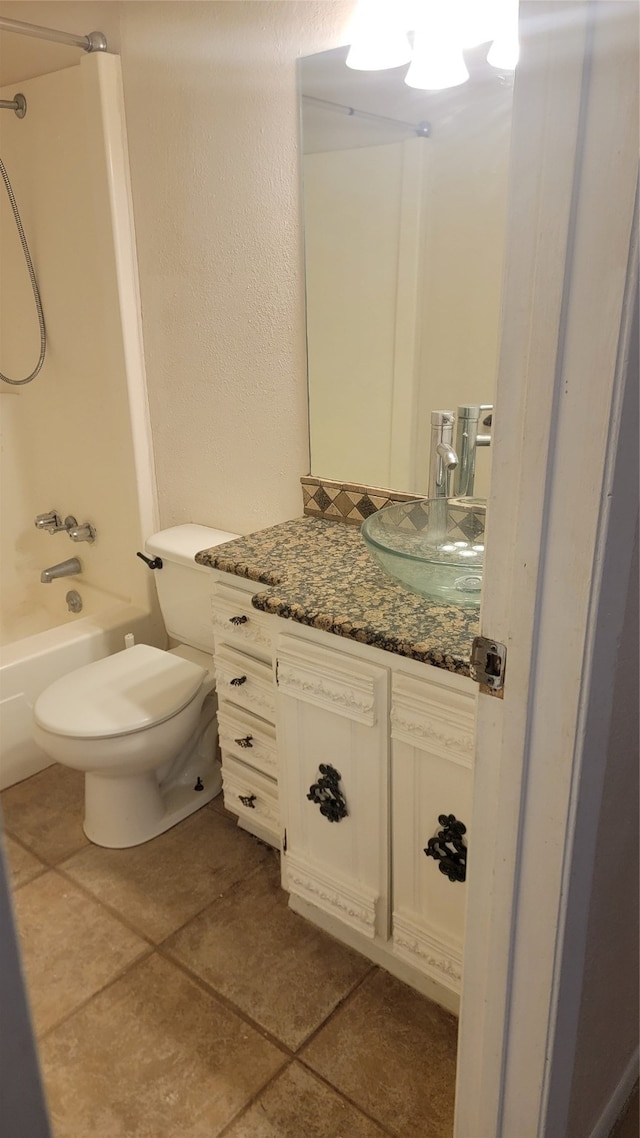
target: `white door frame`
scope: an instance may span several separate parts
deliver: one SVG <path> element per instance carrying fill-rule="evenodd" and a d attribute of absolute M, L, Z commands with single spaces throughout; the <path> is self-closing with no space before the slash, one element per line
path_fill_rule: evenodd
<path fill-rule="evenodd" d="M 629 575 L 638 487 L 613 460 L 624 441 L 622 406 L 637 261 L 629 265 L 637 175 L 638 64 L 632 5 L 610 0 L 522 3 L 522 54 L 516 83 L 505 289 L 482 617 L 482 631 L 508 646 L 504 699 L 480 696 L 472 825 L 475 841 L 470 865 L 456 1108 L 456 1138 L 558 1138 L 566 1132 L 582 967 L 575 955 L 584 946 L 596 828 L 602 779 L 602 740 L 588 735 L 589 699 L 600 680 L 602 721 L 608 728 L 613 667 Z M 570 947 L 579 983 L 564 984 Z M 604 596 L 611 600 L 606 631 L 597 611 Z M 620 51 L 619 22 L 630 15 L 625 48 Z M 605 563 L 606 542 L 615 542 L 616 555 Z"/>

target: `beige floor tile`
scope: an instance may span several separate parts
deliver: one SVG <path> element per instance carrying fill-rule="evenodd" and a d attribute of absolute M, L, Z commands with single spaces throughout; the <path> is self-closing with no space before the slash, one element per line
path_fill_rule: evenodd
<path fill-rule="evenodd" d="M 30 778 L 3 791 L 1 797 L 5 828 L 8 833 L 15 836 L 39 857 L 52 864 L 57 863 L 89 843 L 82 829 L 84 810 L 84 773 L 60 765 L 54 764 Z"/>
<path fill-rule="evenodd" d="M 452 1133 L 455 1078 L 457 1023 L 454 1017 L 385 972 L 375 971 L 363 984 L 344 1008 L 340 1009 L 303 1052 L 303 1060 L 394 1134 L 407 1138 L 447 1138 Z"/>
<path fill-rule="evenodd" d="M 385 1138 L 386 1132 L 295 1062 L 289 1067 L 225 1133 L 224 1138 Z"/>
<path fill-rule="evenodd" d="M 22 887 L 15 895 L 14 903 L 31 1007 L 37 1032 L 44 1032 L 119 974 L 148 948 L 147 944 L 56 872 L 51 870 Z"/>
<path fill-rule="evenodd" d="M 273 863 L 206 910 L 167 942 L 165 949 L 292 1049 L 296 1049 L 327 1016 L 371 967 L 369 961 L 339 943 L 288 909 L 286 893 L 280 888 L 278 864 Z"/>
<path fill-rule="evenodd" d="M 17 889 L 46 870 L 46 866 L 38 859 L 26 850 L 8 835 L 4 835 L 3 843 L 9 868 L 12 888 Z"/>
<path fill-rule="evenodd" d="M 216 812 L 201 809 L 174 828 L 145 844 L 124 850 L 112 850 L 91 846 L 64 863 L 64 871 L 120 914 L 134 927 L 158 943 L 236 883 L 250 874 L 271 855 L 267 848 Z"/>
<path fill-rule="evenodd" d="M 46 1037 L 39 1049 L 56 1138 L 215 1138 L 235 1114 L 271 1078 L 285 1060 L 283 1054 L 240 1019 L 193 983 L 179 969 L 155 955 L 137 965 Z"/>

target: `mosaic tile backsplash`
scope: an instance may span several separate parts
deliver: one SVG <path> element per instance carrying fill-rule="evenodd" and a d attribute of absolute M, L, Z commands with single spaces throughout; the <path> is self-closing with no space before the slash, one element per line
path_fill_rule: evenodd
<path fill-rule="evenodd" d="M 414 494 L 315 477 L 307 476 L 301 478 L 303 498 L 303 511 L 306 516 L 343 522 L 359 526 L 371 514 L 385 507 L 396 503 L 416 500 L 419 496 Z"/>

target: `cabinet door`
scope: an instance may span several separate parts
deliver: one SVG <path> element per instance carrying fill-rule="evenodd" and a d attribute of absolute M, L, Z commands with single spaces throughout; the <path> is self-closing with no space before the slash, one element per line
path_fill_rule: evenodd
<path fill-rule="evenodd" d="M 277 660 L 278 744 L 282 767 L 281 802 L 287 841 L 284 881 L 286 889 L 370 938 L 388 935 L 388 670 L 284 635 L 279 640 Z M 331 785 L 339 775 L 336 792 L 344 797 L 345 817 Z M 329 789 L 314 791 L 322 778 L 328 779 Z M 327 803 L 313 800 L 326 795 Z"/>
<path fill-rule="evenodd" d="M 472 767 L 474 745 L 475 691 L 453 677 L 456 687 L 400 674 L 394 677 L 391 719 L 392 753 L 393 912 L 392 917 L 394 954 L 456 992 L 461 982 L 466 884 L 458 880 L 451 881 L 440 869 L 440 862 L 425 854 L 429 839 L 442 830 L 439 815 L 452 815 L 467 827 L 471 809 Z M 468 845 L 468 831 L 463 840 Z"/>

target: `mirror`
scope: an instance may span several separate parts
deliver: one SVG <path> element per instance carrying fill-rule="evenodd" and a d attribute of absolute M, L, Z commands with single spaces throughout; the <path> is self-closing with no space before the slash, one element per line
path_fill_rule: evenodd
<path fill-rule="evenodd" d="M 312 475 L 421 494 L 427 494 L 431 410 L 455 409 L 463 403 L 492 404 L 497 364 L 507 191 L 513 76 L 500 74 L 486 62 L 487 45 L 465 53 L 471 79 L 459 87 L 437 92 L 415 90 L 404 84 L 405 67 L 379 72 L 357 72 L 346 67 L 347 46 L 300 60 L 311 460 Z M 475 495 L 487 496 L 490 447 L 478 448 Z"/>

